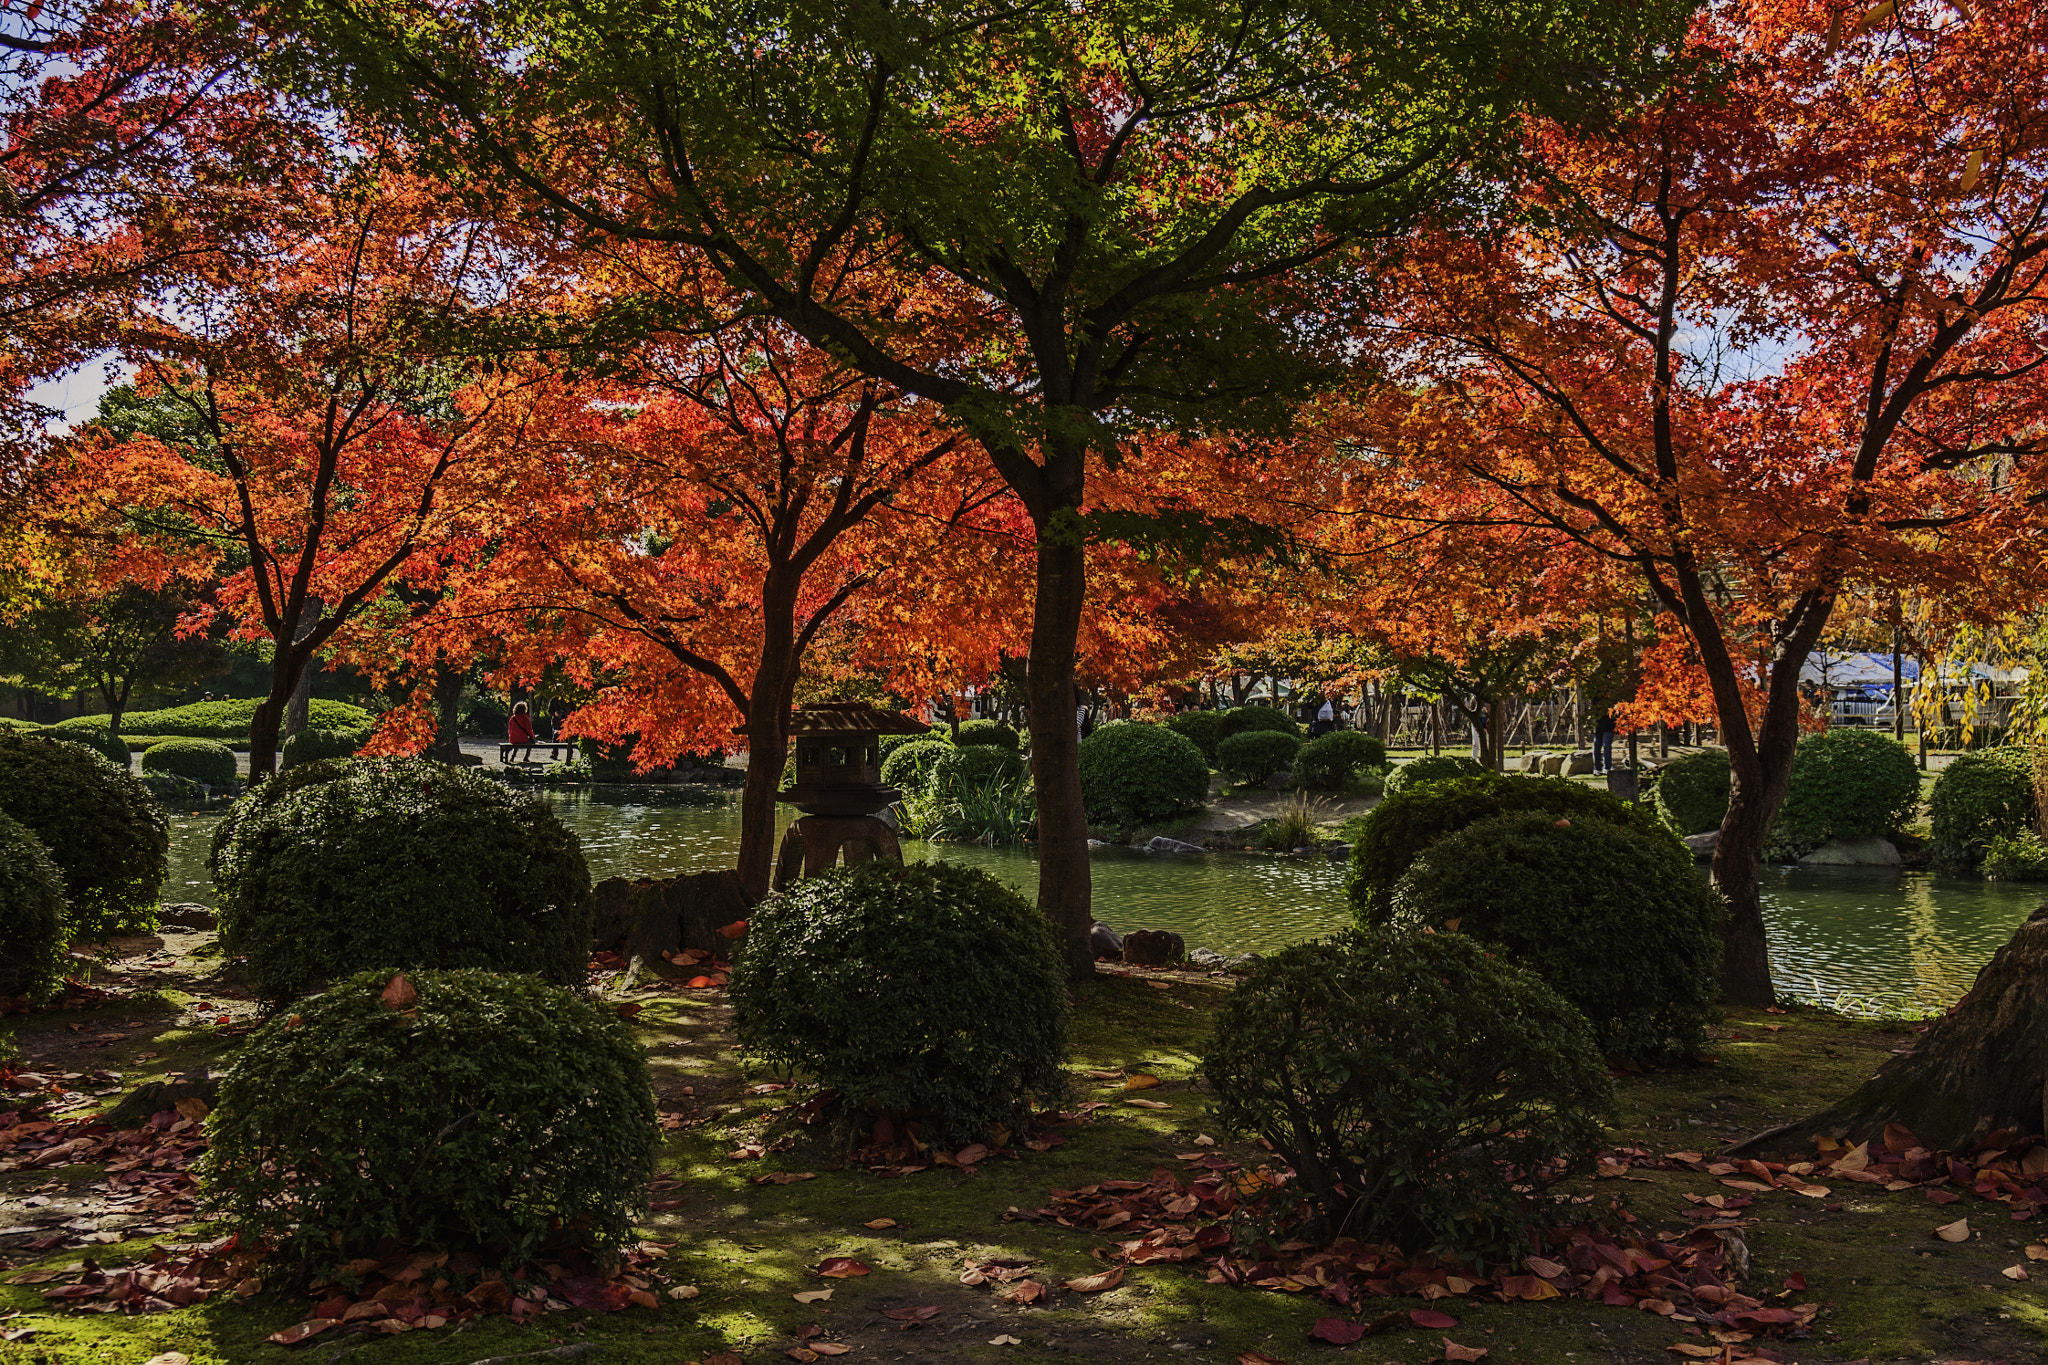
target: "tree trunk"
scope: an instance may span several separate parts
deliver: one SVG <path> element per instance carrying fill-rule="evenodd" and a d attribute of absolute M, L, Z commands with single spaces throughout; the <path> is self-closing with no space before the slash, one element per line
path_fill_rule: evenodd
<path fill-rule="evenodd" d="M 744 895 L 757 902 L 769 892 L 775 848 L 777 798 L 788 753 L 788 724 L 798 668 L 795 615 L 802 570 L 772 569 L 763 584 L 762 611 L 763 628 L 762 649 L 745 709 L 749 759 L 741 800 L 742 830 L 737 870 Z"/>
<path fill-rule="evenodd" d="M 289 705 L 284 717 L 282 735 L 286 740 L 306 729 L 308 721 L 313 668 L 309 658 L 301 670 L 290 695 Z M 293 644 L 303 642 L 319 625 L 322 612 L 322 603 L 318 597 L 309 597 L 301 611 L 293 633 Z"/>
<path fill-rule="evenodd" d="M 288 687 L 280 691 L 274 673 L 272 693 L 256 706 L 252 715 L 250 734 L 250 779 L 252 783 L 275 772 L 281 723 L 290 692 Z"/>
<path fill-rule="evenodd" d="M 1086 588 L 1084 547 L 1040 533 L 1027 681 L 1040 865 L 1039 909 L 1056 925 L 1071 979 L 1081 980 L 1094 975 L 1094 955 L 1088 943 L 1093 917 L 1085 815 L 1078 770 L 1077 701 L 1074 679 L 1077 640 Z"/>
<path fill-rule="evenodd" d="M 2003 1129 L 2026 1135 L 2048 1132 L 2048 905 L 2038 908 L 1980 971 L 1970 991 L 1946 1016 L 1935 1022 L 1911 1052 L 1891 1058 L 1871 1079 L 1840 1103 L 1803 1121 L 1750 1138 L 1740 1147 L 1796 1148 L 1823 1134 L 1856 1142 L 1880 1136 L 1887 1122 L 1903 1125 L 1928 1149 L 1968 1152 L 1988 1135 Z"/>
<path fill-rule="evenodd" d="M 432 757 L 451 764 L 459 763 L 461 758 L 459 727 L 460 699 L 465 680 L 465 673 L 452 668 L 436 673 L 434 688 L 438 731 L 428 753 Z"/>

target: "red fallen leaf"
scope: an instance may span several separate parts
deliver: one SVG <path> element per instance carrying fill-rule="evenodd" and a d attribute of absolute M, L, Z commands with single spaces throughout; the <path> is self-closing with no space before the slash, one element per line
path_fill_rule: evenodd
<path fill-rule="evenodd" d="M 1928 1201 L 1943 1206 L 1957 1202 L 1961 1196 L 1952 1191 L 1931 1188 L 1927 1188 L 1924 1192 Z"/>
<path fill-rule="evenodd" d="M 299 1344 L 337 1325 L 338 1319 L 316 1318 L 300 1322 L 271 1335 L 266 1339 L 272 1343 L 289 1346 Z"/>
<path fill-rule="evenodd" d="M 942 1310 L 940 1306 L 922 1306 L 885 1311 L 884 1316 L 896 1321 L 900 1324 L 900 1330 L 909 1330 L 922 1325 L 938 1315 Z"/>
<path fill-rule="evenodd" d="M 954 1160 L 961 1166 L 971 1166 L 985 1159 L 988 1154 L 988 1149 L 984 1144 L 976 1143 L 964 1147 L 954 1154 Z"/>
<path fill-rule="evenodd" d="M 1443 1337 L 1444 1353 L 1442 1359 L 1448 1362 L 1472 1362 L 1486 1359 L 1489 1349 L 1482 1347 L 1468 1347 L 1457 1344 Z"/>
<path fill-rule="evenodd" d="M 709 976 L 698 975 L 692 978 L 684 984 L 686 988 L 695 989 L 715 987 L 722 983 Z"/>
<path fill-rule="evenodd" d="M 1808 1283 L 1803 1273 L 1795 1272 L 1785 1278 L 1783 1287 L 1789 1291 L 1805 1291 L 1808 1287 Z"/>
<path fill-rule="evenodd" d="M 748 921 L 742 919 L 722 927 L 718 931 L 721 935 L 729 940 L 735 940 L 744 935 L 748 927 Z"/>
<path fill-rule="evenodd" d="M 642 1003 L 636 1002 L 622 1003 L 616 1008 L 620 1018 L 629 1019 L 634 1017 L 641 1012 L 644 1007 Z"/>
<path fill-rule="evenodd" d="M 398 1011 L 409 1009 L 416 1005 L 419 997 L 417 990 L 402 972 L 394 976 L 381 993 L 381 1001 L 387 1009 Z M 227 1017 L 222 1017 L 219 1022 L 228 1023 Z"/>
<path fill-rule="evenodd" d="M 1308 1331 L 1309 1338 L 1340 1346 L 1352 1344 L 1366 1335 L 1366 1327 L 1362 1324 L 1335 1318 L 1321 1318 Z"/>
<path fill-rule="evenodd" d="M 816 1273 L 828 1278 L 848 1278 L 865 1276 L 871 1273 L 870 1268 L 852 1257 L 830 1257 L 819 1264 Z"/>
<path fill-rule="evenodd" d="M 1007 1293 L 1001 1296 L 1003 1302 L 1024 1306 L 1041 1302 L 1047 1294 L 1047 1287 L 1042 1283 L 1035 1280 L 1025 1279 L 1018 1283 Z"/>
<path fill-rule="evenodd" d="M 736 1353 L 728 1352 L 721 1352 L 704 1358 L 701 1365 L 744 1365 L 741 1359 Z"/>
<path fill-rule="evenodd" d="M 1255 1350 L 1249 1350 L 1239 1355 L 1233 1365 L 1287 1365 L 1287 1362 Z"/>
<path fill-rule="evenodd" d="M 1458 1320 L 1440 1311 L 1425 1309 L 1411 1311 L 1408 1315 L 1411 1322 L 1417 1327 L 1440 1330 L 1454 1329 L 1458 1324 Z"/>

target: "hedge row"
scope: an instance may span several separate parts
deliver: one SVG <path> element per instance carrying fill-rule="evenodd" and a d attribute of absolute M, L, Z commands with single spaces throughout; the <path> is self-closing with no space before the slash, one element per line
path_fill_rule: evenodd
<path fill-rule="evenodd" d="M 156 710 L 129 712 L 123 716 L 122 731 L 133 749 L 136 737 L 159 737 L 200 738 L 246 742 L 257 699 L 227 699 Z M 372 713 L 348 703 L 316 698 L 309 702 L 308 725 L 328 729 L 359 730 L 373 727 L 377 719 Z M 49 728 L 57 730 L 107 728 L 105 715 L 74 717 Z"/>

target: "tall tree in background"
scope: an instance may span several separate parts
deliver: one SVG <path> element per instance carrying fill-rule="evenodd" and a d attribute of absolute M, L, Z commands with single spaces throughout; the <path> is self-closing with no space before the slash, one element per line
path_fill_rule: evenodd
<path fill-rule="evenodd" d="M 1807 0 L 1754 0 L 1702 13 L 1682 61 L 1714 71 L 1710 88 L 1672 91 L 1607 138 L 1538 128 L 1529 147 L 1550 173 L 1529 192 L 1520 226 L 1484 246 L 1445 240 L 1402 272 L 1409 324 L 1389 350 L 1407 385 L 1377 393 L 1374 444 L 1398 458 L 1451 526 L 1489 521 L 1547 528 L 1633 569 L 1683 631 L 1711 688 L 1735 783 L 1712 869 L 1728 904 L 1722 987 L 1729 1002 L 1762 1006 L 1775 998 L 1759 897 L 1758 858 L 1786 791 L 1802 708 L 1800 669 L 1850 587 L 1938 592 L 1992 616 L 2039 595 L 2048 410 L 2048 13 L 2037 7 L 1973 8 L 1907 2 L 1847 35 L 1832 10 Z M 1431 514 L 1387 484 L 1380 510 L 1428 518 Z"/>
<path fill-rule="evenodd" d="M 290 0 L 278 13 L 301 42 L 281 55 L 339 102 L 398 127 L 431 165 L 459 164 L 494 196 L 578 237 L 663 244 L 697 255 L 757 308 L 899 391 L 943 404 L 984 447 L 1031 517 L 1038 545 L 1028 688 L 1040 818 L 1040 906 L 1061 928 L 1072 972 L 1092 972 L 1090 886 L 1073 717 L 1075 656 L 1087 590 L 1083 507 L 1093 455 L 1114 459 L 1118 434 L 1149 425 L 1278 422 L 1283 400 L 1342 369 L 1362 293 L 1347 259 L 1356 243 L 1396 232 L 1422 207 L 1448 211 L 1487 178 L 1526 110 L 1575 122 L 1633 81 L 1688 7 L 1671 1 L 1517 0 L 1472 7 L 1298 0 L 1288 3 L 846 5 L 800 0 L 736 9 L 683 2 L 497 5 L 478 0 Z M 933 363 L 918 295 L 932 299 L 955 346 Z M 877 270 L 900 277 L 895 289 L 868 284 Z"/>

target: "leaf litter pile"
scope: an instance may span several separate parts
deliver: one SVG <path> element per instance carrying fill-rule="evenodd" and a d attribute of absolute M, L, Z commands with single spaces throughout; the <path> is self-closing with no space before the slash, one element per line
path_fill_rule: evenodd
<path fill-rule="evenodd" d="M 1896 1193 L 1919 1188 L 1934 1205 L 1954 1204 L 1963 1194 L 2008 1205 L 2010 1220 L 2027 1220 L 2048 1202 L 2048 1140 L 2008 1132 L 1992 1133 L 1967 1156 L 1928 1150 L 1908 1130 L 1890 1124 L 1882 1139 L 1850 1146 L 1822 1137 L 1812 1159 L 1790 1162 L 1710 1160 L 1700 1152 L 1673 1152 L 1660 1159 L 1637 1147 L 1601 1155 L 1596 1177 L 1628 1180 L 1630 1169 L 1689 1170 L 1716 1178 L 1729 1194 L 1687 1195 L 1689 1230 L 1648 1234 L 1618 1198 L 1609 1202 L 1622 1230 L 1594 1221 L 1551 1228 L 1536 1237 L 1516 1274 L 1497 1267 L 1491 1275 L 1452 1259 L 1344 1237 L 1322 1244 L 1290 1240 L 1248 1255 L 1235 1248 L 1231 1220 L 1270 1223 L 1294 1173 L 1285 1167 L 1252 1169 L 1210 1152 L 1182 1153 L 1180 1173 L 1161 1167 L 1148 1181 L 1108 1180 L 1074 1190 L 1053 1190 L 1047 1206 L 1005 1217 L 1114 1234 L 1115 1244 L 1094 1249 L 1117 1283 L 1125 1266 L 1182 1263 L 1217 1284 L 1317 1296 L 1353 1316 L 1320 1318 L 1309 1331 L 1310 1339 L 1340 1346 L 1394 1328 L 1455 1329 L 1458 1320 L 1437 1308 L 1373 1313 L 1373 1300 L 1412 1295 L 1453 1308 L 1460 1299 L 1509 1303 L 1571 1297 L 1658 1314 L 1695 1339 L 1666 1348 L 1676 1357 L 1724 1362 L 1786 1362 L 1784 1351 L 1765 1342 L 1804 1340 L 1823 1304 L 1795 1301 L 1808 1285 L 1794 1273 L 1776 1291 L 1743 1292 L 1749 1257 L 1741 1211 L 1772 1191 L 1820 1201 L 1834 1193 L 1822 1179 L 1848 1180 Z M 1025 1275 L 1028 1262 L 995 1261 L 970 1265 L 962 1282 L 1004 1285 Z M 1046 1288 L 1028 1279 L 1002 1296 L 1010 1303 L 1036 1303 Z M 1443 1339 L 1445 1361 L 1484 1359 L 1487 1350 Z M 1966 1219 L 1930 1230 L 1933 1237 L 1959 1242 L 1970 1236 Z M 1240 1365 L 1279 1365 L 1273 1358 L 1250 1351 Z M 2048 1262 L 2048 1244 L 2027 1246 L 2027 1259 Z M 2031 1278 L 2024 1262 L 2002 1272 L 2010 1280 Z"/>

